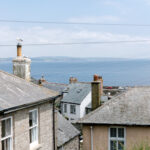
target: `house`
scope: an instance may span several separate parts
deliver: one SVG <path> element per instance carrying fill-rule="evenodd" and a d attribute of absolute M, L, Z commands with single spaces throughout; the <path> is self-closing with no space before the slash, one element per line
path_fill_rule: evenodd
<path fill-rule="evenodd" d="M 56 116 L 57 120 L 57 149 L 60 150 L 79 150 L 80 148 L 80 143 L 79 138 L 80 132 L 68 121 L 58 112 L 57 113 L 57 118 Z"/>
<path fill-rule="evenodd" d="M 125 91 L 121 94 L 106 102 L 101 106 L 78 121 L 79 124 L 80 122 L 83 126 L 82 130 L 83 134 L 83 150 L 121 150 L 125 149 L 129 150 L 135 147 L 139 147 L 144 144 L 148 144 L 149 146 L 150 134 L 150 87 L 130 87 Z"/>
<path fill-rule="evenodd" d="M 7 73 L 0 70 L 0 128 L 0 150 L 33 150 L 37 149 L 44 150 L 55 150 L 55 133 L 54 127 L 55 129 L 54 122 L 55 122 L 54 115 L 54 101 L 60 96 L 58 93 L 36 85 L 32 83 L 13 75 Z"/>
<path fill-rule="evenodd" d="M 14 75 L 6 73 L 7 72 L 0 71 L 0 130 L 0 150 L 39 150 L 37 149 L 44 150 L 55 150 L 57 147 L 56 141 L 55 124 L 55 111 L 54 105 L 56 100 L 61 96 L 58 92 L 44 88 L 44 87 L 31 83 L 32 79 L 30 75 L 30 67 L 31 61 L 29 58 L 22 56 L 22 47 L 19 43 L 17 46 L 17 57 L 13 61 L 13 73 Z"/>
<path fill-rule="evenodd" d="M 61 101 L 61 112 L 67 119 L 71 120 L 75 120 L 75 121 L 82 117 L 88 113 L 92 111 L 92 93 L 96 92 L 92 90 L 91 82 L 77 82 L 77 79 L 73 77 L 71 77 L 69 81 L 70 81 L 70 83 L 64 91 L 63 97 Z M 115 96 L 121 93 L 125 90 L 123 89 L 118 89 L 118 87 L 112 87 L 112 89 L 108 89 L 108 87 L 103 87 L 103 80 L 101 76 L 95 75 L 93 76 L 94 80 L 99 80 L 99 90 L 98 88 L 99 94 L 99 100 L 101 100 L 101 104 L 102 104 L 110 99 Z"/>
<path fill-rule="evenodd" d="M 76 120 L 83 117 L 86 113 L 86 108 L 91 102 L 91 85 L 88 83 L 84 83 L 76 82 L 78 83 L 73 83 L 69 84 L 63 97 L 61 101 L 61 112 L 67 119 L 72 120 Z"/>

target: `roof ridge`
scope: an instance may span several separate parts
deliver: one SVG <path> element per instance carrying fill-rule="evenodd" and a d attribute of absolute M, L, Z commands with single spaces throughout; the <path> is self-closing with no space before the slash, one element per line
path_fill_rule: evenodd
<path fill-rule="evenodd" d="M 67 86 L 69 84 L 62 83 L 50 82 L 46 81 L 46 83 L 53 84 L 66 85 Z"/>

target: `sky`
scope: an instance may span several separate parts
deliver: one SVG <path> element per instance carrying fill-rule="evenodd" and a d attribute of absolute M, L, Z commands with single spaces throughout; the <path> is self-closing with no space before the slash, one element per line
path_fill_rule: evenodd
<path fill-rule="evenodd" d="M 17 0 L 6 0 L 4 1 L 0 1 L 0 20 L 19 20 L 40 21 L 77 22 L 85 23 L 86 22 L 90 23 L 111 24 L 150 24 L 150 0 L 27 0 L 23 1 Z M 8 23 L 0 22 L 0 45 L 9 44 L 17 45 L 16 37 L 23 39 L 23 44 L 34 43 L 72 43 L 76 42 L 117 41 L 150 40 L 150 26 L 145 27 L 129 26 L 107 26 L 85 25 L 73 25 L 51 24 L 29 23 L 31 24 L 23 23 Z M 53 56 L 83 57 L 103 57 L 126 58 L 150 58 L 150 42 L 143 43 L 131 43 L 109 44 L 76 45 L 30 46 L 23 46 L 23 55 L 30 57 Z M 11 47 L 9 46 L 4 47 L 0 46 L 0 58 L 9 57 L 16 57 L 16 46 Z"/>

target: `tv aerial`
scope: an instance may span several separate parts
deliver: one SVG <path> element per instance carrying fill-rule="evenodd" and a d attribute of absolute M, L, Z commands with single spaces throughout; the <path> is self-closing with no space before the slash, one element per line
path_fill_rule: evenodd
<path fill-rule="evenodd" d="M 23 40 L 20 38 L 16 38 L 16 39 L 18 43 L 17 45 L 22 45 Z"/>

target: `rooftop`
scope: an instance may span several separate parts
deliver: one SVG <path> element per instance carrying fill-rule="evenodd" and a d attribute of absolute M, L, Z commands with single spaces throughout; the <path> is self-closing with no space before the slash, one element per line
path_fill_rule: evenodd
<path fill-rule="evenodd" d="M 70 141 L 72 139 L 80 134 L 80 132 L 68 121 L 58 112 L 57 113 L 58 126 L 57 131 L 57 147 L 59 147 Z"/>
<path fill-rule="evenodd" d="M 42 85 L 47 88 L 51 90 L 58 91 L 56 92 L 62 93 L 68 85 L 66 84 L 57 83 L 53 83 L 45 81 L 46 82 L 42 82 Z"/>
<path fill-rule="evenodd" d="M 78 123 L 87 124 L 97 124 L 120 125 L 144 125 L 149 126 L 150 124 L 150 87 L 135 87 L 131 88 L 128 88 L 128 90 L 121 94 L 104 103 L 101 107 L 98 108 L 94 111 L 90 113 L 78 121 Z"/>
<path fill-rule="evenodd" d="M 90 93 L 91 89 L 91 85 L 90 83 L 86 83 L 76 82 L 78 83 L 73 83 L 68 85 L 66 90 L 67 92 L 67 93 L 61 101 L 64 102 L 70 103 L 81 104 L 81 103 L 86 96 Z"/>
<path fill-rule="evenodd" d="M 42 87 L 27 81 L 16 76 L 2 71 L 0 70 L 0 106 L 0 110 L 3 110 L 22 105 L 30 103 L 38 102 L 39 100 L 43 100 L 45 99 L 54 97 L 58 95 L 58 92 L 53 91 Z"/>

